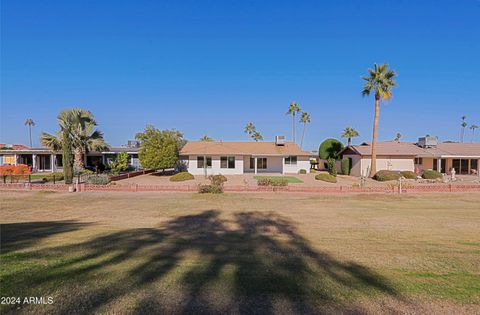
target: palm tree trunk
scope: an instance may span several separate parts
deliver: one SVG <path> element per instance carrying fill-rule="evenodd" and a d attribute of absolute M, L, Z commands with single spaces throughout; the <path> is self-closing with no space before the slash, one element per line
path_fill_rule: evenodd
<path fill-rule="evenodd" d="M 31 129 L 31 125 L 29 125 L 29 133 L 30 147 L 34 146 L 32 144 L 32 138 Z"/>
<path fill-rule="evenodd" d="M 292 116 L 292 135 L 293 143 L 297 142 L 296 141 L 295 136 L 295 113 L 293 113 Z"/>
<path fill-rule="evenodd" d="M 74 150 L 74 166 L 77 171 L 77 172 L 82 170 L 84 169 L 83 156 L 83 151 L 81 147 L 76 147 Z"/>
<path fill-rule="evenodd" d="M 369 177 L 373 177 L 376 173 L 377 172 L 376 167 L 376 156 L 377 158 L 376 152 L 377 134 L 380 106 L 380 98 L 377 94 L 375 97 L 375 112 L 374 117 L 373 132 L 372 141 L 371 160 L 371 164 Z"/>
<path fill-rule="evenodd" d="M 351 146 L 352 140 L 352 139 L 350 136 L 348 139 L 348 146 Z"/>
<path fill-rule="evenodd" d="M 303 148 L 304 135 L 305 133 L 306 123 L 304 123 L 303 132 L 302 130 L 301 144 L 301 148 Z"/>
<path fill-rule="evenodd" d="M 73 175 L 72 146 L 71 141 L 69 135 L 67 131 L 64 131 L 62 137 L 62 142 L 63 160 L 62 158 L 65 184 L 72 184 L 73 180 Z"/>

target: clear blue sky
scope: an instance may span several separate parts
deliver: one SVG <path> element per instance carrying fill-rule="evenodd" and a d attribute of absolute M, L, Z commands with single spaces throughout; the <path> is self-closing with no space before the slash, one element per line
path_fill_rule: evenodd
<path fill-rule="evenodd" d="M 284 115 L 290 102 L 295 99 L 312 116 L 312 123 L 307 126 L 306 149 L 315 149 L 325 137 L 338 137 L 345 126 L 353 126 L 361 135 L 357 142 L 370 139 L 373 116 L 373 98 L 361 98 L 362 82 L 360 78 L 374 62 L 388 62 L 399 74 L 393 100 L 383 105 L 380 118 L 380 139 L 392 139 L 400 131 L 404 140 L 413 140 L 426 133 L 439 136 L 441 140 L 459 140 L 460 117 L 465 114 L 469 123 L 480 125 L 480 0 L 366 1 L 201 1 L 195 0 L 173 1 L 41 1 L 3 0 L 1 11 L 1 83 L 0 142 L 28 144 L 27 128 L 22 124 L 27 117 L 33 118 L 37 125 L 34 129 L 36 146 L 41 131 L 56 132 L 56 116 L 61 109 L 77 106 L 92 110 L 109 144 L 119 145 L 134 137 L 148 123 L 160 128 L 175 128 L 185 133 L 186 139 L 197 139 L 204 134 L 222 140 L 247 140 L 243 128 L 247 122 L 253 121 L 266 140 L 272 140 L 275 135 L 291 135 L 291 118 Z"/>

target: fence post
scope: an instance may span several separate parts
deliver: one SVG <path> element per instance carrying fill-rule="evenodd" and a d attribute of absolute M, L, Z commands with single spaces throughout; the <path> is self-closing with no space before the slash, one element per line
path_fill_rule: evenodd
<path fill-rule="evenodd" d="M 453 188 L 451 183 L 450 185 L 449 183 L 449 191 L 452 192 L 453 191 L 452 188 Z"/>
<path fill-rule="evenodd" d="M 55 173 L 53 176 L 53 184 L 57 183 L 56 182 L 55 177 Z"/>

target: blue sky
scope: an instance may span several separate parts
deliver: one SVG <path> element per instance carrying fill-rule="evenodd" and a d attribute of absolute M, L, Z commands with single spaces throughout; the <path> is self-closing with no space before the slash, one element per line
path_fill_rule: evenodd
<path fill-rule="evenodd" d="M 293 99 L 312 116 L 312 123 L 307 125 L 305 149 L 315 149 L 326 137 L 339 137 L 343 127 L 352 126 L 362 135 L 356 142 L 370 140 L 373 117 L 373 98 L 361 98 L 362 76 L 372 64 L 386 62 L 398 72 L 398 86 L 391 101 L 382 105 L 380 120 L 380 140 L 393 139 L 398 131 L 406 141 L 425 134 L 438 135 L 441 140 L 459 140 L 461 115 L 466 115 L 470 124 L 480 124 L 480 0 L 369 1 L 195 1 L 37 1 L 3 0 L 1 14 L 1 84 L 0 143 L 28 143 L 27 128 L 22 124 L 28 116 L 36 122 L 34 133 L 36 146 L 41 131 L 56 132 L 56 116 L 61 109 L 78 106 L 91 109 L 111 145 L 123 144 L 150 123 L 160 128 L 175 128 L 185 133 L 186 139 L 196 139 L 205 134 L 221 140 L 248 140 L 242 128 L 252 120 L 267 141 L 277 135 L 291 136 L 291 119 L 284 114 Z"/>

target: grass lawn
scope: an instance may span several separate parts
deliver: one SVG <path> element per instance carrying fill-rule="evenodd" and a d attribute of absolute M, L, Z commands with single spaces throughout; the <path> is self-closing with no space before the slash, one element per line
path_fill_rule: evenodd
<path fill-rule="evenodd" d="M 293 176 L 255 176 L 253 177 L 257 180 L 262 179 L 270 179 L 272 180 L 285 179 L 289 182 L 287 183 L 303 183 L 303 181 Z"/>
<path fill-rule="evenodd" d="M 409 196 L 368 195 L 323 196 L 304 194 L 234 194 L 212 195 L 161 193 L 90 193 L 0 192 L 1 246 L 0 282 L 1 296 L 30 297 L 53 297 L 54 303 L 50 305 L 1 305 L 1 314 L 79 314 L 106 313 L 110 314 L 265 313 L 356 313 L 360 314 L 409 313 L 479 314 L 480 308 L 480 194 L 420 195 Z"/>

